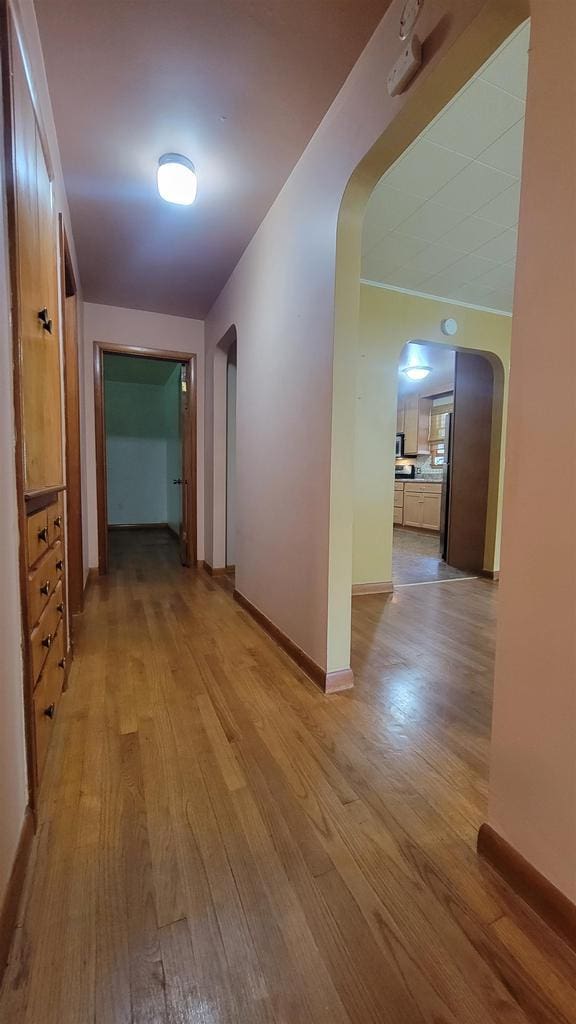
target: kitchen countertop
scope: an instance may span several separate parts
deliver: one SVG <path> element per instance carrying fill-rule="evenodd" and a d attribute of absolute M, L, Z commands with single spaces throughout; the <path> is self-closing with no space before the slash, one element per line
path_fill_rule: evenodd
<path fill-rule="evenodd" d="M 423 483 L 435 483 L 442 484 L 442 477 L 430 477 L 418 476 L 413 478 L 395 478 L 395 483 L 408 483 L 412 484 Z"/>

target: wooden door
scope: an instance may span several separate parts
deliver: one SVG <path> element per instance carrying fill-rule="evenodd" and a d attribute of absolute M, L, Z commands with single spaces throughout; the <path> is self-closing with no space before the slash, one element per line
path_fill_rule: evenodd
<path fill-rule="evenodd" d="M 80 383 L 79 374 L 76 285 L 64 227 L 60 219 L 60 231 L 62 262 L 61 282 L 63 297 L 63 322 L 62 326 L 64 361 L 64 404 L 65 426 L 66 494 L 66 525 L 68 584 L 68 595 L 71 633 L 73 633 L 73 616 L 83 610 L 84 579 L 82 533 L 81 457 L 80 452 Z"/>
<path fill-rule="evenodd" d="M 469 572 L 479 573 L 483 571 L 487 514 L 494 383 L 492 366 L 485 357 L 472 353 L 456 352 L 455 379 L 450 475 L 449 515 L 446 560 L 451 565 Z"/>
<path fill-rule="evenodd" d="M 22 434 L 25 438 L 24 453 L 24 491 L 27 496 L 63 485 L 60 362 L 59 337 L 58 333 L 56 237 L 50 176 L 27 84 L 19 48 L 15 45 L 13 53 L 13 77 L 16 229 L 17 233 L 19 324 L 18 344 L 20 365 Z"/>
<path fill-rule="evenodd" d="M 192 486 L 190 461 L 191 457 L 191 425 L 190 406 L 192 389 L 191 372 L 191 363 L 181 365 L 181 382 L 179 391 L 180 399 L 180 433 L 182 448 L 181 499 L 180 546 L 180 558 L 183 566 L 190 566 L 192 559 L 190 528 L 190 505 L 193 493 Z"/>

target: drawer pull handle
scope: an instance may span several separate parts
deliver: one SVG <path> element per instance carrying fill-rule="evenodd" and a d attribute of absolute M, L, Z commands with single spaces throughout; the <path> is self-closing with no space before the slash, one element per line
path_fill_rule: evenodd
<path fill-rule="evenodd" d="M 37 314 L 43 328 L 47 333 L 52 334 L 53 323 L 48 314 L 48 309 L 44 306 Z"/>
<path fill-rule="evenodd" d="M 39 530 L 37 535 L 39 541 L 47 542 L 48 540 L 48 531 L 47 527 L 44 527 Z"/>
<path fill-rule="evenodd" d="M 55 709 L 55 705 L 53 702 L 44 709 L 43 714 L 50 719 L 54 719 Z"/>
<path fill-rule="evenodd" d="M 60 558 L 56 563 L 56 568 L 58 571 L 62 571 L 63 567 L 63 562 Z"/>
<path fill-rule="evenodd" d="M 42 646 L 43 646 L 47 648 L 49 650 L 53 642 L 54 638 L 53 634 L 49 634 L 45 637 L 41 640 Z"/>
<path fill-rule="evenodd" d="M 40 594 L 46 596 L 49 594 L 50 590 L 50 580 L 46 580 L 40 587 Z"/>
<path fill-rule="evenodd" d="M 66 665 L 66 660 L 65 658 L 61 658 L 58 663 L 58 667 L 64 670 Z"/>
<path fill-rule="evenodd" d="M 62 523 L 62 517 L 63 516 L 59 515 L 55 517 L 54 521 L 54 525 L 56 528 L 60 528 Z"/>
<path fill-rule="evenodd" d="M 57 611 L 61 614 L 63 614 L 64 610 L 64 604 L 65 603 L 61 602 L 55 607 L 57 607 Z"/>

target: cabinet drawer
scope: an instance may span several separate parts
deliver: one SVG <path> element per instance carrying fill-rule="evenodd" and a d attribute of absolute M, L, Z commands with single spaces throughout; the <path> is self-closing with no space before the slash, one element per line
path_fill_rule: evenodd
<path fill-rule="evenodd" d="M 28 562 L 29 566 L 34 565 L 38 560 L 47 550 L 49 546 L 48 509 L 44 509 L 31 515 L 27 519 L 27 532 Z"/>
<path fill-rule="evenodd" d="M 58 541 L 48 551 L 29 574 L 28 579 L 28 621 L 30 630 L 36 624 L 48 602 L 49 598 L 62 576 L 63 565 L 62 550 L 62 543 Z"/>
<path fill-rule="evenodd" d="M 422 494 L 441 494 L 442 490 L 442 483 L 437 483 L 424 482 L 422 483 L 405 483 L 405 493 Z"/>
<path fill-rule="evenodd" d="M 404 502 L 404 496 L 403 492 L 399 494 L 397 493 L 394 494 L 394 507 L 403 508 Z"/>
<path fill-rule="evenodd" d="M 57 631 L 62 618 L 63 608 L 63 593 L 62 582 L 60 581 L 51 595 L 38 623 L 32 632 L 30 642 L 34 686 L 35 685 L 47 656 L 54 643 Z"/>
<path fill-rule="evenodd" d="M 54 720 L 62 690 L 65 670 L 64 653 L 64 631 L 62 623 L 47 657 L 43 671 L 35 691 L 33 700 L 36 754 L 37 778 L 39 783 L 42 774 L 54 724 Z"/>
<path fill-rule="evenodd" d="M 63 525 L 64 521 L 63 514 L 63 496 L 60 492 L 56 503 L 47 508 L 49 537 L 49 543 L 51 544 L 63 537 Z"/>
<path fill-rule="evenodd" d="M 393 522 L 396 524 L 403 524 L 403 508 L 400 506 L 394 506 L 393 515 Z"/>

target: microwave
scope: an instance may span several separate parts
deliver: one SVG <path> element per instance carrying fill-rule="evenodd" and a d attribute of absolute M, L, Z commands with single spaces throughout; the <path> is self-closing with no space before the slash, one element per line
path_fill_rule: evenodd
<path fill-rule="evenodd" d="M 404 455 L 404 433 L 396 433 L 396 445 L 395 458 L 402 458 Z"/>

